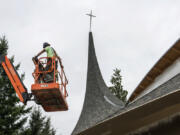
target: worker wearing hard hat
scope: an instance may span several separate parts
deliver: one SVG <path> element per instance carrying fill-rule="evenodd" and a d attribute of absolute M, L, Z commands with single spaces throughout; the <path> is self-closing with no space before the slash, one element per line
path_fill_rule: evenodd
<path fill-rule="evenodd" d="M 38 53 L 34 58 L 36 59 L 42 54 L 45 52 L 47 53 L 47 64 L 45 68 L 45 71 L 48 71 L 52 66 L 52 59 L 53 57 L 57 57 L 59 60 L 61 67 L 63 68 L 60 57 L 58 56 L 56 52 L 51 46 L 49 43 L 45 42 L 44 44 L 43 42 L 43 50 Z M 56 65 L 57 67 L 57 64 Z"/>

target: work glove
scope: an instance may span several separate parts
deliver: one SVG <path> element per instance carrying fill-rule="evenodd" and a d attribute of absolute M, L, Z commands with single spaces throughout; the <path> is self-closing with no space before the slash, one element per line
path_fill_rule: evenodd
<path fill-rule="evenodd" d="M 37 61 L 38 60 L 36 56 L 31 59 Z"/>

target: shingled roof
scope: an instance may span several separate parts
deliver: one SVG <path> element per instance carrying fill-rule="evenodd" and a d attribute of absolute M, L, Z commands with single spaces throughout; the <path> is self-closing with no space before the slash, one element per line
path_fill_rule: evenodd
<path fill-rule="evenodd" d="M 162 119 L 166 118 L 179 112 L 180 112 L 180 74 L 176 75 L 176 76 L 169 80 L 165 83 L 152 91 L 144 96 L 138 99 L 132 103 L 120 110 L 115 114 L 103 121 L 84 131 L 78 134 L 81 135 L 117 135 L 127 135 L 127 134 L 132 132 L 156 122 Z"/>
<path fill-rule="evenodd" d="M 95 52 L 93 37 L 92 32 L 89 32 L 89 41 L 88 60 L 87 80 L 86 85 L 86 90 L 84 103 L 82 111 L 76 126 L 72 134 L 77 134 L 93 126 L 109 117 L 119 111 L 124 105 L 118 98 L 111 94 L 102 77 L 97 60 Z"/>
<path fill-rule="evenodd" d="M 170 79 L 155 88 L 144 96 L 138 98 L 132 102 L 131 102 L 125 107 L 116 112 L 109 117 L 102 121 L 94 125 L 86 130 L 79 133 L 79 135 L 86 135 L 99 134 L 110 135 L 119 134 L 123 135 L 131 133 L 139 129 L 157 122 L 158 121 L 171 116 L 179 112 L 180 112 L 180 73 L 178 73 Z M 180 48 L 180 40 L 178 40 L 163 56 L 155 65 L 150 71 L 140 84 L 144 84 L 144 80 L 149 85 L 152 83 L 148 77 L 150 77 L 150 74 L 154 74 L 155 78 L 160 75 L 157 71 L 161 71 L 161 74 L 167 68 L 176 60 L 179 58 L 180 54 L 179 52 Z M 137 97 L 136 93 L 132 94 L 133 99 Z M 141 90 L 143 91 L 145 89 L 138 89 Z M 156 70 L 154 68 L 155 66 Z"/>

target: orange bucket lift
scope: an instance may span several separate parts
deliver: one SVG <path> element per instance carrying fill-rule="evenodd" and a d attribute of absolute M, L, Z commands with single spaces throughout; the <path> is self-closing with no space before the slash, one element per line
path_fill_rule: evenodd
<path fill-rule="evenodd" d="M 44 57 L 37 59 L 33 58 L 33 61 L 35 65 L 35 69 L 33 74 L 32 72 L 32 74 L 34 78 L 34 84 L 31 85 L 31 89 L 32 93 L 28 93 L 26 88 L 22 81 L 21 80 L 13 65 L 7 57 L 8 56 L 0 56 L 0 63 L 4 69 L 14 88 L 21 102 L 25 103 L 26 105 L 27 101 L 34 100 L 37 104 L 41 105 L 46 112 L 63 111 L 69 110 L 68 109 L 68 105 L 66 101 L 66 98 L 68 95 L 66 88 L 68 81 L 65 74 L 63 66 L 59 60 L 55 57 L 52 58 L 48 57 Z M 60 66 L 60 70 L 58 70 L 58 66 Z"/>
<path fill-rule="evenodd" d="M 68 83 L 66 76 L 63 69 L 63 67 L 61 64 L 60 67 L 61 67 L 60 72 L 57 70 L 58 66 L 58 61 L 56 57 L 51 58 L 45 57 L 43 57 L 39 59 L 33 59 L 33 61 L 35 65 L 35 70 L 33 74 L 32 74 L 34 78 L 35 82 L 31 85 L 31 89 L 33 96 L 34 94 L 35 101 L 39 104 L 41 104 L 45 111 L 49 112 L 50 111 L 63 111 L 68 110 L 68 106 L 66 101 L 66 97 L 68 96 L 66 89 L 66 86 Z M 60 83 L 58 82 L 60 79 Z M 49 67 L 49 69 L 46 68 Z"/>

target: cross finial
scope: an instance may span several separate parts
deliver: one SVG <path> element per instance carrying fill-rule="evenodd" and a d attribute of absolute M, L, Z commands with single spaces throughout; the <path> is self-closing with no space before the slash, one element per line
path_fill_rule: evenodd
<path fill-rule="evenodd" d="M 92 17 L 97 17 L 92 14 L 92 9 L 90 13 L 91 14 L 85 14 L 88 15 L 90 18 L 90 31 L 91 31 L 92 19 Z"/>

